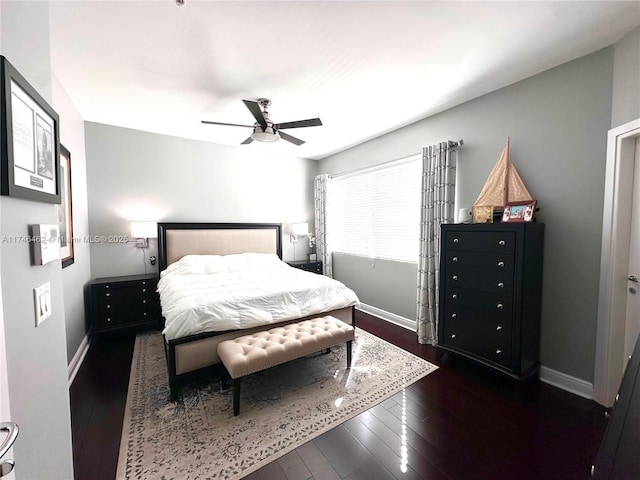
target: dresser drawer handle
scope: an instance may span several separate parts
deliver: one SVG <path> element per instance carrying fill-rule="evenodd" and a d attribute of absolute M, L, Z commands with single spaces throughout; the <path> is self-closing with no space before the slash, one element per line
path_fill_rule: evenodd
<path fill-rule="evenodd" d="M 143 286 L 146 285 L 146 281 L 142 281 L 141 283 Z"/>
<path fill-rule="evenodd" d="M 502 282 L 498 282 L 497 285 L 500 288 L 504 288 L 504 283 Z"/>
<path fill-rule="evenodd" d="M 110 303 L 109 305 L 108 303 L 106 307 L 108 308 L 106 309 L 108 309 L 112 308 L 111 307 Z"/>
<path fill-rule="evenodd" d="M 146 304 L 147 302 L 146 298 L 145 300 L 142 301 L 143 304 Z"/>
<path fill-rule="evenodd" d="M 506 264 L 502 261 L 499 261 L 497 264 L 498 267 L 504 267 L 505 265 Z"/>
<path fill-rule="evenodd" d="M 505 240 L 500 240 L 499 242 L 498 240 L 498 245 L 502 246 L 506 245 L 506 244 Z"/>
<path fill-rule="evenodd" d="M 497 356 L 498 354 L 499 356 L 502 352 L 502 350 L 498 349 L 496 351 Z"/>
<path fill-rule="evenodd" d="M 457 299 L 458 297 L 458 295 L 457 294 L 453 294 L 452 297 L 453 299 Z"/>
<path fill-rule="evenodd" d="M 498 303 L 496 307 L 499 309 L 503 309 L 504 308 L 503 304 L 499 303 Z"/>
<path fill-rule="evenodd" d="M 106 297 L 110 297 L 110 293 L 106 293 L 105 295 Z"/>
<path fill-rule="evenodd" d="M 456 338 L 456 334 L 451 334 L 451 338 L 453 339 Z"/>
<path fill-rule="evenodd" d="M 142 293 L 145 293 L 146 291 L 147 290 L 143 288 L 142 291 Z"/>
<path fill-rule="evenodd" d="M 502 330 L 503 327 L 499 325 L 496 327 L 497 332 L 498 331 Z"/>
<path fill-rule="evenodd" d="M 453 257 L 452 261 L 454 262 L 458 262 L 458 257 Z"/>
<path fill-rule="evenodd" d="M 456 313 L 452 313 L 454 314 L 451 314 L 451 318 L 457 318 L 457 314 Z"/>
<path fill-rule="evenodd" d="M 458 238 L 454 238 L 453 241 L 453 243 L 457 243 L 455 244 L 459 243 L 459 239 Z"/>
<path fill-rule="evenodd" d="M 109 289 L 111 287 L 109 285 L 105 285 L 105 289 Z"/>
<path fill-rule="evenodd" d="M 109 324 L 111 322 L 111 318 L 109 317 L 106 319 Z"/>
<path fill-rule="evenodd" d="M 147 316 L 147 312 L 145 312 L 144 311 L 143 316 Z"/>
<path fill-rule="evenodd" d="M 457 275 L 453 275 L 452 278 L 455 282 L 456 281 L 458 280 L 458 276 Z"/>

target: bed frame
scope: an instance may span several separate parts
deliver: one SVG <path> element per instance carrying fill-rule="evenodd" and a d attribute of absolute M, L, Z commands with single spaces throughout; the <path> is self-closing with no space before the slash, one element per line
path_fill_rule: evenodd
<path fill-rule="evenodd" d="M 260 223 L 174 223 L 158 223 L 158 263 L 160 272 L 187 254 L 229 255 L 249 252 L 260 253 L 276 253 L 282 260 L 282 224 Z M 169 376 L 170 396 L 172 401 L 177 399 L 181 385 L 206 376 L 219 376 L 223 371 L 217 352 L 217 343 L 265 329 L 264 325 L 256 328 L 218 332 L 203 333 L 170 340 L 163 338 Z M 355 307 L 346 308 L 320 313 L 303 318 L 307 319 L 327 315 L 331 315 L 355 326 Z M 280 325 L 296 322 L 302 319 L 295 319 L 277 324 Z"/>

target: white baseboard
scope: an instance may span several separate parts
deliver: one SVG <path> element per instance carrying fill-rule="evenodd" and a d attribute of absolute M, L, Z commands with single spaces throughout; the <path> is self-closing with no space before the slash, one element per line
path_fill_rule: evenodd
<path fill-rule="evenodd" d="M 584 398 L 591 399 L 593 398 L 593 384 L 589 382 L 552 369 L 548 367 L 542 366 L 540 368 L 540 381 L 577 395 Z"/>
<path fill-rule="evenodd" d="M 540 381 L 577 395 L 584 398 L 593 399 L 593 384 L 580 379 L 544 366 L 540 366 Z M 360 310 L 397 325 L 416 332 L 415 321 L 369 305 L 361 303 Z"/>
<path fill-rule="evenodd" d="M 69 385 L 70 387 L 88 351 L 90 344 L 87 336 L 85 336 L 82 341 L 77 350 L 74 356 L 68 366 L 68 373 Z"/>
<path fill-rule="evenodd" d="M 392 313 L 369 305 L 361 303 L 359 309 L 366 313 L 370 314 L 397 325 L 415 332 L 416 330 L 415 321 Z"/>

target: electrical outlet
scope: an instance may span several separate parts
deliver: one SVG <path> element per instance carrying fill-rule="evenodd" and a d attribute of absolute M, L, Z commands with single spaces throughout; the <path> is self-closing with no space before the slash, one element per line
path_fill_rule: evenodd
<path fill-rule="evenodd" d="M 36 327 L 38 327 L 43 321 L 51 316 L 51 292 L 50 283 L 48 282 L 38 287 L 34 288 L 34 301 L 35 311 Z"/>
<path fill-rule="evenodd" d="M 156 264 L 156 256 L 150 256 L 150 263 L 152 266 Z"/>

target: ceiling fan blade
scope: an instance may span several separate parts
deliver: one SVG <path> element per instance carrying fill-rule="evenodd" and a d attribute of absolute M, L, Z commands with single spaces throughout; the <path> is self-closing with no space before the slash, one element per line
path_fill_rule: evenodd
<path fill-rule="evenodd" d="M 253 138 L 250 136 L 241 143 L 243 145 L 249 144 L 253 142 Z"/>
<path fill-rule="evenodd" d="M 253 126 L 251 125 L 246 125 L 227 123 L 217 122 L 202 120 L 201 122 L 204 124 L 221 125 L 225 126 L 229 126 L 248 127 L 253 128 Z"/>
<path fill-rule="evenodd" d="M 318 118 L 311 119 L 289 122 L 282 123 L 275 125 L 279 129 L 296 128 L 305 127 L 318 126 L 322 126 L 322 121 Z"/>
<path fill-rule="evenodd" d="M 278 131 L 278 135 L 279 134 L 281 138 L 294 144 L 298 146 L 299 146 L 305 143 L 305 141 L 304 141 L 292 136 L 280 131 Z"/>
<path fill-rule="evenodd" d="M 244 103 L 260 125 L 265 128 L 268 126 L 262 112 L 258 103 L 254 101 L 243 100 Z"/>

